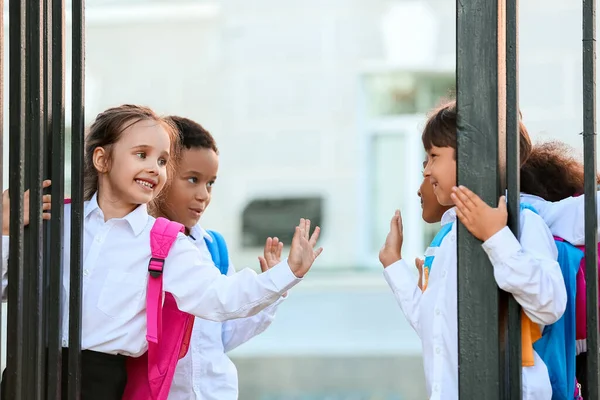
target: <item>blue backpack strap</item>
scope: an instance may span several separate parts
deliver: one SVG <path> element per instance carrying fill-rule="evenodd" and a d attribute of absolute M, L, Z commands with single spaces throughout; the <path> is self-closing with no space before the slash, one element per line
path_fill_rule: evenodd
<path fill-rule="evenodd" d="M 584 252 L 567 242 L 560 240 L 554 240 L 558 250 L 558 256 L 557 260 L 561 269 L 567 293 L 567 304 L 563 316 L 553 324 L 545 327 L 541 338 L 533 344 L 534 349 L 545 363 L 548 370 L 553 392 L 552 400 L 572 399 L 575 391 L 576 375 L 576 292 L 577 287 L 576 278 Z M 537 214 L 537 210 L 529 204 L 521 203 L 520 210 L 528 209 Z"/>
<path fill-rule="evenodd" d="M 436 252 L 444 238 L 452 229 L 453 223 L 449 223 L 444 225 L 443 225 L 432 241 L 430 245 L 426 250 L 425 254 L 424 267 L 428 269 L 431 269 L 432 264 L 435 257 Z"/>
<path fill-rule="evenodd" d="M 538 211 L 530 204 L 529 203 L 521 202 L 520 205 L 520 210 L 522 211 L 526 209 L 527 209 L 539 215 Z"/>
<path fill-rule="evenodd" d="M 576 278 L 580 263 L 584 256 L 583 252 L 570 244 L 556 240 L 556 245 L 558 249 L 558 261 L 564 278 L 567 294 L 567 305 L 563 316 L 555 323 L 544 328 L 542 337 L 534 344 L 534 348 L 547 366 L 553 391 L 553 399 L 572 399 L 575 391 L 576 371 L 575 372 L 576 359 Z"/>
<path fill-rule="evenodd" d="M 229 267 L 229 258 L 227 246 L 224 237 L 220 233 L 211 230 L 207 230 L 208 234 L 212 237 L 212 242 L 205 237 L 205 241 L 210 252 L 215 265 L 220 271 L 223 275 L 227 274 Z"/>

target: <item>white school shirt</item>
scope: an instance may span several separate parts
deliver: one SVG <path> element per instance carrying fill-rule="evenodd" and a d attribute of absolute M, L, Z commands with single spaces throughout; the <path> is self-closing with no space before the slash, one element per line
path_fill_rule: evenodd
<path fill-rule="evenodd" d="M 419 289 L 414 267 L 401 260 L 385 268 L 384 277 L 390 286 L 406 317 L 421 339 L 422 343 L 427 392 L 431 399 L 458 399 L 457 278 L 456 222 L 438 248 L 430 273 L 427 289 L 424 293 Z M 560 267 L 556 261 L 558 253 L 551 234 L 541 218 L 529 210 L 523 210 L 520 222 L 521 235 L 520 244 L 506 226 L 482 245 L 493 265 L 495 280 L 500 288 L 513 294 L 515 298 L 532 321 L 542 326 L 554 323 L 562 316 L 566 307 L 567 295 Z M 547 369 L 538 355 L 534 354 L 536 365 L 522 369 L 523 400 L 551 400 L 552 391 Z M 442 225 L 457 221 L 454 207 L 442 216 Z"/>
<path fill-rule="evenodd" d="M 236 367 L 225 353 L 244 343 L 267 329 L 274 319 L 277 308 L 284 298 L 282 296 L 279 300 L 252 317 L 237 319 L 224 322 L 216 322 L 195 318 L 190 345 L 187 355 L 178 362 L 168 399 L 173 400 L 238 400 L 238 379 Z M 191 229 L 189 239 L 205 257 L 212 257 L 204 239 L 212 241 L 212 237 L 198 224 Z M 236 273 L 235 269 L 230 261 L 228 275 L 232 275 Z"/>
<path fill-rule="evenodd" d="M 111 354 L 120 354 L 128 356 L 139 356 L 146 351 L 146 288 L 148 276 L 148 263 L 151 257 L 150 231 L 155 219 L 148 214 L 145 205 L 141 205 L 124 217 L 106 221 L 94 195 L 92 199 L 84 203 L 82 284 L 82 349 Z M 254 315 L 271 304 L 300 281 L 289 268 L 286 260 L 264 273 L 256 274 L 252 269 L 245 269 L 230 277 L 223 276 L 214 266 L 211 259 L 202 254 L 184 235 L 180 234 L 170 251 L 165 263 L 163 277 L 164 291 L 172 293 L 182 311 L 213 321 L 222 321 Z M 63 313 L 62 328 L 63 346 L 68 346 L 68 335 L 70 243 L 70 204 L 66 204 L 64 216 L 63 286 L 62 301 Z M 3 262 L 3 283 L 6 279 L 7 269 Z M 8 238 L 3 236 L 3 241 L 8 242 Z"/>

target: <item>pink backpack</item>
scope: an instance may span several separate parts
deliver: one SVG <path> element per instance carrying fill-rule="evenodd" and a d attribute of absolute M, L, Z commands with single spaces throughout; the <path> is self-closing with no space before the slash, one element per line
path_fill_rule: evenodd
<path fill-rule="evenodd" d="M 141 356 L 136 358 L 131 357 L 127 359 L 127 383 L 122 400 L 166 400 L 169 392 L 178 360 L 186 355 L 189 345 L 194 319 L 192 315 L 180 311 L 173 296 L 169 293 L 165 293 L 163 305 L 163 279 L 162 275 L 164 262 L 179 232 L 183 232 L 184 228 L 181 224 L 162 218 L 157 218 L 150 233 L 152 255 L 148 267 L 149 272 L 146 303 L 147 309 L 147 331 L 148 351 Z M 163 331 L 163 325 L 169 327 Z"/>

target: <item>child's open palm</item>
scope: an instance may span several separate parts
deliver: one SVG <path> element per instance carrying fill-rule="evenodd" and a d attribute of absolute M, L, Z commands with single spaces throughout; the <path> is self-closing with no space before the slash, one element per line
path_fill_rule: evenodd
<path fill-rule="evenodd" d="M 469 231 L 474 236 L 482 241 L 486 241 L 502 229 L 507 225 L 507 211 L 506 202 L 504 196 L 500 196 L 498 207 L 494 208 L 485 203 L 480 197 L 464 186 L 453 188 L 452 199 L 456 207 L 456 213 L 459 220 Z"/>
<path fill-rule="evenodd" d="M 268 237 L 265 244 L 263 256 L 258 257 L 260 265 L 261 271 L 264 272 L 278 264 L 281 260 L 281 256 L 283 248 L 283 243 L 279 241 L 277 237 L 274 238 Z"/>
<path fill-rule="evenodd" d="M 260 265 L 261 271 L 264 272 L 281 262 L 281 256 L 283 248 L 283 243 L 279 241 L 277 237 L 274 238 L 268 237 L 265 244 L 264 251 L 264 255 L 258 257 Z M 288 292 L 285 292 L 281 297 L 286 297 Z"/>
<path fill-rule="evenodd" d="M 386 240 L 382 248 L 379 253 L 379 259 L 383 266 L 385 268 L 397 261 L 401 259 L 401 250 L 403 242 L 403 231 L 402 218 L 399 210 L 396 211 L 390 222 L 390 230 L 386 238 Z"/>
<path fill-rule="evenodd" d="M 311 236 L 309 236 L 310 230 L 310 220 L 306 219 L 300 219 L 299 225 L 295 228 L 295 232 L 292 241 L 290 251 L 288 258 L 288 263 L 292 271 L 296 277 L 301 278 L 308 272 L 316 258 L 320 255 L 323 249 L 320 247 L 314 251 L 320 232 L 320 228 L 317 226 Z"/>

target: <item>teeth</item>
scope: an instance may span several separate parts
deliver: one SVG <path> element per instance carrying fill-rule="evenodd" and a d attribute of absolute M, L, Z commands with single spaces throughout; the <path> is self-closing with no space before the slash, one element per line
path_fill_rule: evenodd
<path fill-rule="evenodd" d="M 137 183 L 148 187 L 151 188 L 153 188 L 154 185 L 148 182 L 140 180 L 136 180 Z"/>

